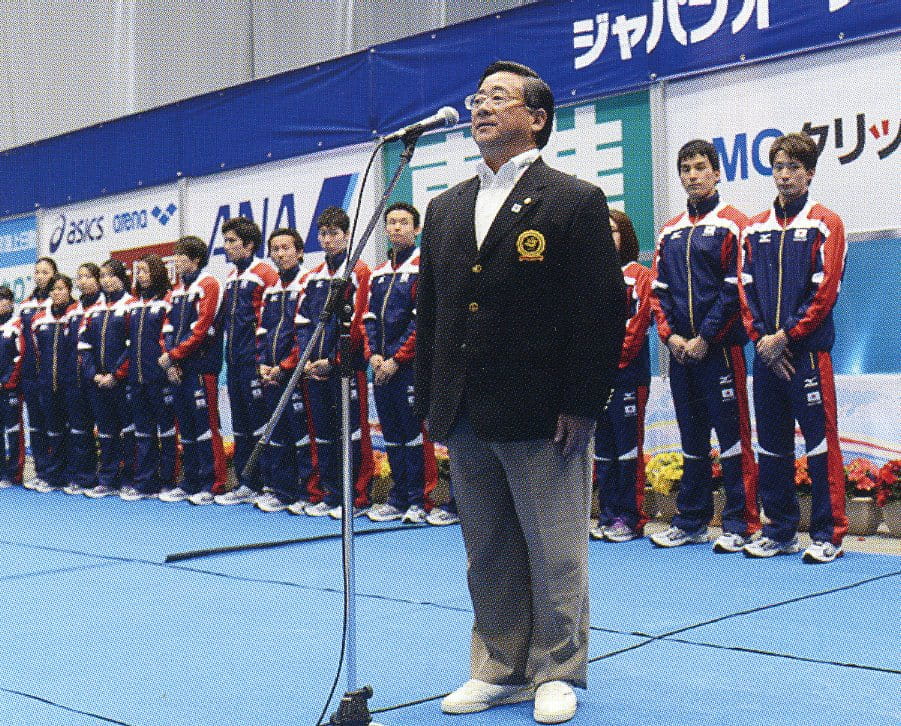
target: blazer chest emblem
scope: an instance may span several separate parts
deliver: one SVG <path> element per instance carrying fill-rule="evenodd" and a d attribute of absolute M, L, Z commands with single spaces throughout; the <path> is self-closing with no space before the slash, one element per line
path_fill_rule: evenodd
<path fill-rule="evenodd" d="M 519 260 L 523 262 L 539 262 L 543 261 L 546 247 L 546 241 L 544 236 L 541 232 L 531 229 L 523 232 L 518 236 L 516 243 L 517 252 L 519 253 Z"/>

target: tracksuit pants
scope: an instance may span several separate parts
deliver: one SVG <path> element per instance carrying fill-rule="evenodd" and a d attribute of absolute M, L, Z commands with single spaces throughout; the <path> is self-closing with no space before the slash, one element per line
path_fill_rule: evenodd
<path fill-rule="evenodd" d="M 130 402 L 126 384 L 119 382 L 111 389 L 92 386 L 90 392 L 92 408 L 99 436 L 100 459 L 97 479 L 100 485 L 116 489 L 132 484 L 132 479 L 134 472 L 134 427 Z"/>
<path fill-rule="evenodd" d="M 811 538 L 815 541 L 827 541 L 839 546 L 847 530 L 847 519 L 845 513 L 845 478 L 838 436 L 836 396 L 831 357 L 827 350 L 802 353 L 793 359 L 795 372 L 790 381 L 783 381 L 756 357 L 754 361 L 754 397 L 759 454 L 761 503 L 770 521 L 763 529 L 764 535 L 781 543 L 790 540 L 796 533 L 800 517 L 794 480 L 795 436 L 795 420 L 799 426 L 804 439 L 812 488 Z"/>
<path fill-rule="evenodd" d="M 416 416 L 413 409 L 414 371 L 411 366 L 403 366 L 386 383 L 373 386 L 374 398 L 392 474 L 393 485 L 388 495 L 387 503 L 402 511 L 414 505 L 430 509 L 432 505 L 430 495 L 437 485 L 437 465 L 432 442 L 428 439 L 421 421 Z"/>
<path fill-rule="evenodd" d="M 33 459 L 36 478 L 46 480 L 46 476 L 48 464 L 48 446 L 46 430 L 47 424 L 40 398 L 41 384 L 35 379 L 21 379 L 21 390 L 27 412 L 28 420 L 29 445 Z"/>
<path fill-rule="evenodd" d="M 220 492 L 226 480 L 224 453 L 219 426 L 217 376 L 210 374 L 202 374 L 185 372 L 182 381 L 173 387 L 175 413 L 183 450 L 183 480 L 180 487 L 191 495 L 204 490 Z"/>
<path fill-rule="evenodd" d="M 0 446 L 0 479 L 21 485 L 25 456 L 24 437 L 22 415 L 22 403 L 17 390 L 0 389 Z"/>
<path fill-rule="evenodd" d="M 47 456 L 43 479 L 53 487 L 62 488 L 66 486 L 67 464 L 67 417 L 66 394 L 65 388 L 61 387 L 54 391 L 49 387 L 42 390 L 40 394 L 40 400 L 46 426 L 47 448 L 46 452 Z"/>
<path fill-rule="evenodd" d="M 176 462 L 176 431 L 173 386 L 156 383 L 144 383 L 130 385 L 135 429 L 135 463 L 134 486 L 143 494 L 155 494 L 174 485 Z"/>
<path fill-rule="evenodd" d="M 333 507 L 342 504 L 342 471 L 341 460 L 342 452 L 341 429 L 341 378 L 335 370 L 327 380 L 319 381 L 312 378 L 308 380 L 309 399 L 319 463 L 320 483 L 324 492 L 324 502 Z M 354 486 L 356 507 L 367 507 L 370 501 L 370 487 L 373 470 L 372 450 L 368 422 L 367 384 L 365 372 L 357 371 L 351 380 L 350 410 L 351 448 L 352 463 L 351 469 Z"/>
<path fill-rule="evenodd" d="M 609 526 L 618 518 L 634 531 L 641 532 L 648 519 L 643 511 L 644 493 L 646 480 L 643 453 L 645 413 L 649 392 L 648 385 L 614 388 L 607 406 L 598 420 L 595 436 L 595 469 L 598 486 L 599 506 L 599 526 Z"/>
<path fill-rule="evenodd" d="M 292 503 L 302 499 L 307 500 L 311 497 L 308 488 L 314 476 L 314 463 L 311 438 L 309 432 L 308 409 L 304 385 L 294 388 L 288 404 L 278 421 L 269 442 L 261 456 L 261 478 L 267 489 L 273 492 L 285 503 Z M 285 389 L 284 384 L 263 387 L 268 416 L 272 415 Z"/>
<path fill-rule="evenodd" d="M 715 429 L 719 445 L 726 500 L 722 518 L 724 532 L 746 536 L 760 529 L 757 501 L 757 470 L 752 449 L 744 354 L 740 346 L 711 346 L 704 360 L 683 365 L 672 359 L 670 366 L 670 386 L 680 434 L 684 460 L 683 475 L 677 495 L 678 514 L 672 520 L 673 525 L 692 532 L 708 525 L 713 515 L 711 455 L 711 430 Z"/>
<path fill-rule="evenodd" d="M 94 433 L 94 418 L 91 406 L 90 395 L 91 384 L 72 381 L 66 388 L 66 403 L 69 432 L 68 439 L 67 482 L 76 484 L 85 488 L 91 488 L 97 485 L 97 451 Z"/>
<path fill-rule="evenodd" d="M 247 486 L 257 492 L 262 490 L 263 483 L 258 476 L 255 480 L 246 480 L 243 473 L 252 452 L 267 421 L 267 405 L 255 362 L 229 365 L 227 372 L 227 387 L 229 398 L 234 439 L 234 452 L 233 463 L 238 485 Z"/>

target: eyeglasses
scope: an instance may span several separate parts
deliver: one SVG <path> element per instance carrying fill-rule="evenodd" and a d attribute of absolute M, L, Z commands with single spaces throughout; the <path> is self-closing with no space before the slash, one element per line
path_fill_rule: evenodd
<path fill-rule="evenodd" d="M 790 162 L 788 163 L 775 163 L 773 166 L 773 172 L 778 173 L 786 170 L 794 174 L 804 168 L 802 164 L 795 162 Z"/>
<path fill-rule="evenodd" d="M 514 105 L 521 104 L 528 107 L 524 99 L 511 97 L 499 92 L 495 92 L 489 95 L 479 93 L 471 94 L 464 99 L 464 106 L 467 110 L 476 111 L 489 102 L 493 108 L 498 109 L 509 107 Z"/>

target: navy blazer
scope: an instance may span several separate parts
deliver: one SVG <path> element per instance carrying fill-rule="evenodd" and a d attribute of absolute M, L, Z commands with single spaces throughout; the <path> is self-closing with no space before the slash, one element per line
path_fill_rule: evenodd
<path fill-rule="evenodd" d="M 432 199 L 426 212 L 421 245 L 421 269 L 417 297 L 416 405 L 419 415 L 427 417 L 433 439 L 445 440 L 463 405 L 475 431 L 484 440 L 507 441 L 552 438 L 561 412 L 596 419 L 609 396 L 622 345 L 626 315 L 626 296 L 620 262 L 612 240 L 606 199 L 600 188 L 547 166 L 539 159 L 530 165 L 503 204 L 480 249 L 475 245 L 474 212 L 479 183 L 478 177 L 463 182 Z"/>

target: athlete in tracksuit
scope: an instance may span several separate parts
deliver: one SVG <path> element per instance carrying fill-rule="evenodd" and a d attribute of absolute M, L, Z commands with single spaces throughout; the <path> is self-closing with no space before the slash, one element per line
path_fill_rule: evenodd
<path fill-rule="evenodd" d="M 35 478 L 28 481 L 23 481 L 23 486 L 31 489 L 43 485 L 48 464 L 46 421 L 40 401 L 40 385 L 38 381 L 39 364 L 30 333 L 32 321 L 35 315 L 50 304 L 49 297 L 49 282 L 52 276 L 57 273 L 57 265 L 50 257 L 41 257 L 36 261 L 34 271 L 35 286 L 33 294 L 19 304 L 19 317 L 23 340 L 23 348 L 20 372 L 20 389 L 28 416 L 29 445 L 33 459 L 35 474 Z"/>
<path fill-rule="evenodd" d="M 168 272 L 160 257 L 152 254 L 142 258 L 135 266 L 136 294 L 129 302 L 130 323 L 128 380 L 135 425 L 135 470 L 133 486 L 123 487 L 120 498 L 130 501 L 156 497 L 163 488 L 169 489 L 174 486 L 176 463 L 176 433 L 173 389 L 158 361 L 162 353 L 163 327 L 170 311 L 170 305 L 166 298 L 169 288 Z"/>
<path fill-rule="evenodd" d="M 805 134 L 790 134 L 773 141 L 770 159 L 779 194 L 773 206 L 750 220 L 743 237 L 742 286 L 742 309 L 746 330 L 757 348 L 753 368 L 756 424 L 759 447 L 760 497 L 769 522 L 763 529 L 763 537 L 745 548 L 747 554 L 760 557 L 799 551 L 796 533 L 800 518 L 794 481 L 795 420 L 803 435 L 812 487 L 811 543 L 803 555 L 806 562 L 830 562 L 843 554 L 842 539 L 847 530 L 842 453 L 839 445 L 835 388 L 830 352 L 835 340 L 833 312 L 841 282 L 847 250 L 843 222 L 836 213 L 808 198 L 808 187 L 815 170 L 817 152 L 815 143 Z"/>
<path fill-rule="evenodd" d="M 85 317 L 103 301 L 100 285 L 100 269 L 95 263 L 84 263 L 78 267 L 76 283 L 81 293 L 77 306 L 68 312 L 67 337 L 67 361 L 62 367 L 62 379 L 66 394 L 68 429 L 67 485 L 64 491 L 68 494 L 81 494 L 97 486 L 97 447 L 94 432 L 95 425 L 91 404 L 91 393 L 94 383 L 85 374 L 80 335 Z"/>
<path fill-rule="evenodd" d="M 650 359 L 648 331 L 652 318 L 653 301 L 651 287 L 653 276 L 650 270 L 637 262 L 639 246 L 630 218 L 619 210 L 610 210 L 611 231 L 623 265 L 622 269 L 627 292 L 629 313 L 623 345 L 610 400 L 599 418 L 595 436 L 595 462 L 599 501 L 598 526 L 591 529 L 591 537 L 616 542 L 624 542 L 640 536 L 648 519 L 643 510 L 645 479 L 643 452 L 645 415 L 650 383 Z"/>
<path fill-rule="evenodd" d="M 739 552 L 759 526 L 756 499 L 757 473 L 752 449 L 743 345 L 747 340 L 739 316 L 737 262 L 740 234 L 748 219 L 738 210 L 721 202 L 715 187 L 719 179 L 719 161 L 715 148 L 707 141 L 691 141 L 680 149 L 678 160 L 680 179 L 689 195 L 688 208 L 664 225 L 657 240 L 653 289 L 660 307 L 656 311 L 659 336 L 671 351 L 669 377 L 684 459 L 684 471 L 677 495 L 677 513 L 670 528 L 651 537 L 655 545 L 668 547 L 708 541 L 707 527 L 713 515 L 710 433 L 715 428 L 719 445 L 726 500 L 722 517 L 723 533 L 713 545 L 716 552 Z"/>
<path fill-rule="evenodd" d="M 50 293 L 51 305 L 38 312 L 32 320 L 31 333 L 39 364 L 40 401 L 46 424 L 47 446 L 47 466 L 42 480 L 35 489 L 42 492 L 62 489 L 66 486 L 67 466 L 67 422 L 66 387 L 62 375 L 66 365 L 70 363 L 74 355 L 69 349 L 73 351 L 77 348 L 77 341 L 69 341 L 68 316 L 78 306 L 71 298 L 72 281 L 67 277 L 57 273 L 50 281 Z"/>
<path fill-rule="evenodd" d="M 0 289 L 0 489 L 21 483 L 25 457 L 24 434 L 22 422 L 22 404 L 19 392 L 19 383 L 23 346 L 23 337 L 21 333 L 20 322 L 13 314 L 13 292 L 7 287 L 3 285 Z"/>
<path fill-rule="evenodd" d="M 222 307 L 222 323 L 225 339 L 225 359 L 227 366 L 227 383 L 234 440 L 234 453 L 233 462 L 238 486 L 232 491 L 218 495 L 215 502 L 227 505 L 254 501 L 261 492 L 263 484 L 259 477 L 253 481 L 245 479 L 244 470 L 266 420 L 266 406 L 256 364 L 256 333 L 259 322 L 264 290 L 276 282 L 278 273 L 269 261 L 256 258 L 255 254 L 262 242 L 261 230 L 251 219 L 236 217 L 222 224 L 223 243 L 227 257 L 236 266 L 229 273 L 226 281 Z"/>
<path fill-rule="evenodd" d="M 415 305 L 417 280 L 419 273 L 419 253 L 414 243 L 420 230 L 418 210 L 405 203 L 394 203 L 385 212 L 386 231 L 392 245 L 388 260 L 374 270 L 371 277 L 367 311 L 364 316 L 366 336 L 366 355 L 373 369 L 374 397 L 392 475 L 393 484 L 385 503 L 372 506 L 366 515 L 373 521 L 401 520 L 411 523 L 423 523 L 432 504 L 430 495 L 437 485 L 437 466 L 433 446 L 413 408 L 414 368 L 416 333 Z"/>
<path fill-rule="evenodd" d="M 185 236 L 176 241 L 174 257 L 180 280 L 169 293 L 170 311 L 164 331 L 165 351 L 158 360 L 174 387 L 175 410 L 183 452 L 183 480 L 180 486 L 161 492 L 160 500 L 170 502 L 188 499 L 194 504 L 211 504 L 216 493 L 221 493 L 226 481 L 226 470 L 217 409 L 218 376 L 222 366 L 223 340 L 221 327 L 217 325 L 223 290 L 218 280 L 204 268 L 208 259 L 207 244 L 196 236 Z"/>
<path fill-rule="evenodd" d="M 277 280 L 265 290 L 259 328 L 257 332 L 257 360 L 265 398 L 267 418 L 272 415 L 299 360 L 297 328 L 310 322 L 300 316 L 299 307 L 305 288 L 308 273 L 300 267 L 304 240 L 295 230 L 283 228 L 274 231 L 269 238 L 270 255 L 279 267 Z M 266 483 L 263 495 L 257 498 L 256 506 L 267 513 L 286 509 L 295 514 L 302 514 L 310 500 L 311 488 L 316 489 L 311 438 L 309 428 L 310 418 L 306 383 L 302 381 L 292 392 L 290 400 L 273 430 L 268 446 L 262 451 L 261 462 L 262 478 Z"/>
<path fill-rule="evenodd" d="M 98 486 L 85 491 L 86 496 L 93 498 L 119 494 L 122 486 L 131 486 L 134 472 L 134 429 L 132 409 L 127 388 L 128 367 L 129 311 L 128 278 L 124 265 L 118 260 L 109 260 L 101 266 L 101 285 L 105 298 L 85 314 L 81 334 L 82 361 L 86 378 L 92 382 L 91 401 L 100 443 L 100 462 L 98 472 Z"/>
<path fill-rule="evenodd" d="M 309 504 L 304 511 L 311 516 L 329 515 L 336 519 L 342 516 L 341 435 L 341 389 L 338 321 L 333 318 L 327 325 L 306 366 L 309 396 L 319 464 L 320 482 L 325 494 L 323 501 Z M 371 442 L 369 433 L 367 391 L 363 345 L 365 335 L 362 320 L 368 298 L 370 271 L 365 263 L 358 261 L 351 275 L 347 298 L 354 303 L 350 331 L 350 353 L 354 374 L 351 385 L 350 426 L 352 434 L 352 473 L 355 495 L 354 514 L 362 514 L 369 503 L 369 492 L 373 469 Z M 312 269 L 308 277 L 299 311 L 302 321 L 298 330 L 298 348 L 304 351 L 326 302 L 332 279 L 343 275 L 347 257 L 349 219 L 343 209 L 329 206 L 318 218 L 319 239 L 327 259 Z"/>

